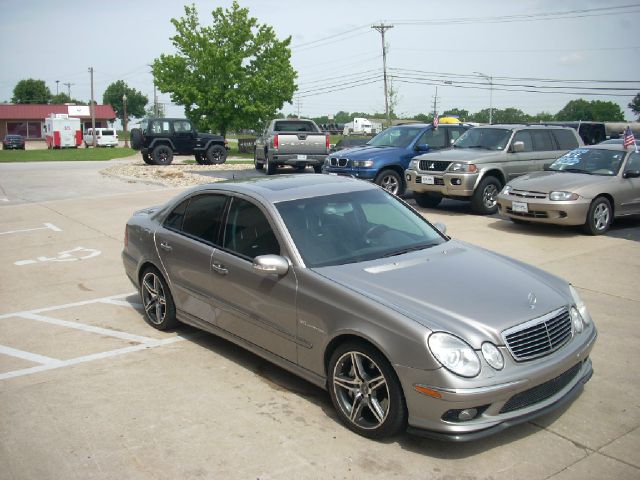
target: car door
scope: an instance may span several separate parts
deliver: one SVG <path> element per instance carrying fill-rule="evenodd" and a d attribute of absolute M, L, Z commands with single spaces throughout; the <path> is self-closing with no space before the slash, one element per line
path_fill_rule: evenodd
<path fill-rule="evenodd" d="M 175 120 L 173 123 L 173 133 L 172 138 L 175 147 L 178 153 L 192 153 L 195 142 L 195 135 L 191 123 L 187 120 Z"/>
<path fill-rule="evenodd" d="M 532 158 L 535 154 L 534 151 L 533 142 L 531 134 L 531 130 L 524 129 L 516 132 L 513 137 L 511 145 L 506 154 L 507 160 L 503 168 L 508 181 L 527 173 L 532 170 Z M 524 146 L 524 150 L 521 152 L 514 152 L 513 149 L 514 142 L 522 142 Z"/>
<path fill-rule="evenodd" d="M 554 140 L 549 131 L 540 129 L 541 130 L 531 130 L 531 134 L 533 142 L 534 151 L 531 156 L 530 171 L 542 171 L 544 168 L 552 163 L 564 152 L 559 151 Z"/>
<path fill-rule="evenodd" d="M 163 224 L 157 231 L 155 237 L 156 247 L 166 274 L 165 277 L 169 283 L 177 310 L 215 325 L 215 313 L 211 297 L 211 260 L 221 228 L 224 209 L 228 198 L 221 194 L 201 194 L 190 198 L 178 205 L 168 216 Z"/>
<path fill-rule="evenodd" d="M 617 189 L 613 192 L 618 209 L 619 215 L 640 214 L 640 178 L 624 178 L 624 175 L 620 180 Z M 640 153 L 635 152 L 630 154 L 622 170 L 623 172 L 640 171 Z"/>
<path fill-rule="evenodd" d="M 296 362 L 297 358 L 296 278 L 293 269 L 283 276 L 257 272 L 252 265 L 253 258 L 260 255 L 284 253 L 267 214 L 255 202 L 239 197 L 233 197 L 228 210 L 221 248 L 214 251 L 212 261 L 212 290 L 217 310 L 217 321 L 219 327 L 285 359 Z"/>

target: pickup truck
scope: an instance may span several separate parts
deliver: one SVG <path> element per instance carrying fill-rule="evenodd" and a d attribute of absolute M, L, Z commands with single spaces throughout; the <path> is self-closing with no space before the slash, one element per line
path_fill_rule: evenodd
<path fill-rule="evenodd" d="M 412 158 L 417 155 L 450 147 L 453 141 L 459 137 L 472 126 L 466 124 L 458 123 L 456 124 L 442 124 L 436 129 L 430 124 L 410 124 L 390 127 L 384 130 L 370 140 L 364 146 L 342 150 L 333 153 L 326 158 L 322 172 L 328 174 L 350 176 L 374 182 L 394 195 L 402 195 L 406 187 L 404 172 Z"/>
<path fill-rule="evenodd" d="M 329 134 L 322 132 L 313 120 L 303 119 L 274 119 L 267 126 L 264 131 L 256 140 L 254 150 L 254 164 L 256 170 L 266 170 L 267 175 L 276 174 L 278 166 L 289 165 L 300 171 L 304 170 L 307 166 L 312 166 L 316 173 L 321 173 L 322 166 L 326 157 L 330 151 L 330 141 Z"/>

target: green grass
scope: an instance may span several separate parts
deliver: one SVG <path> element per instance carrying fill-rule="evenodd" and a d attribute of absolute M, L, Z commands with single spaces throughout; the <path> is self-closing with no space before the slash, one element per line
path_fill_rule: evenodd
<path fill-rule="evenodd" d="M 101 161 L 119 158 L 128 157 L 135 154 L 135 150 L 128 148 L 77 148 L 79 149 L 41 150 L 4 150 L 0 151 L 0 163 L 21 162 L 50 161 Z"/>

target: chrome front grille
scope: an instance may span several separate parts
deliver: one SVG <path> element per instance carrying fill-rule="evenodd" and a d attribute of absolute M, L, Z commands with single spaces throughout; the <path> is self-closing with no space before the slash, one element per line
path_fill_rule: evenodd
<path fill-rule="evenodd" d="M 443 171 L 447 169 L 452 162 L 446 161 L 422 160 L 420 160 L 419 165 L 419 169 L 422 171 Z"/>
<path fill-rule="evenodd" d="M 504 331 L 502 335 L 506 345 L 516 361 L 526 361 L 547 355 L 561 347 L 570 340 L 572 333 L 572 327 L 570 315 L 567 308 L 563 308 L 543 316 Z"/>
<path fill-rule="evenodd" d="M 536 192 L 521 190 L 512 189 L 509 193 L 509 195 L 518 197 L 522 198 L 537 199 L 546 199 L 548 194 L 541 192 Z"/>
<path fill-rule="evenodd" d="M 330 157 L 329 162 L 331 167 L 344 167 L 348 166 L 349 161 L 348 158 L 340 157 Z"/>

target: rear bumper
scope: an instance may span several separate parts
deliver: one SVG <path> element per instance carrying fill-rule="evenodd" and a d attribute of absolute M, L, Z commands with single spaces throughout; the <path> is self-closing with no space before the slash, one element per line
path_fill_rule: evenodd
<path fill-rule="evenodd" d="M 327 154 L 288 154 L 270 153 L 269 161 L 275 164 L 281 165 L 300 166 L 319 166 L 323 164 Z"/>

